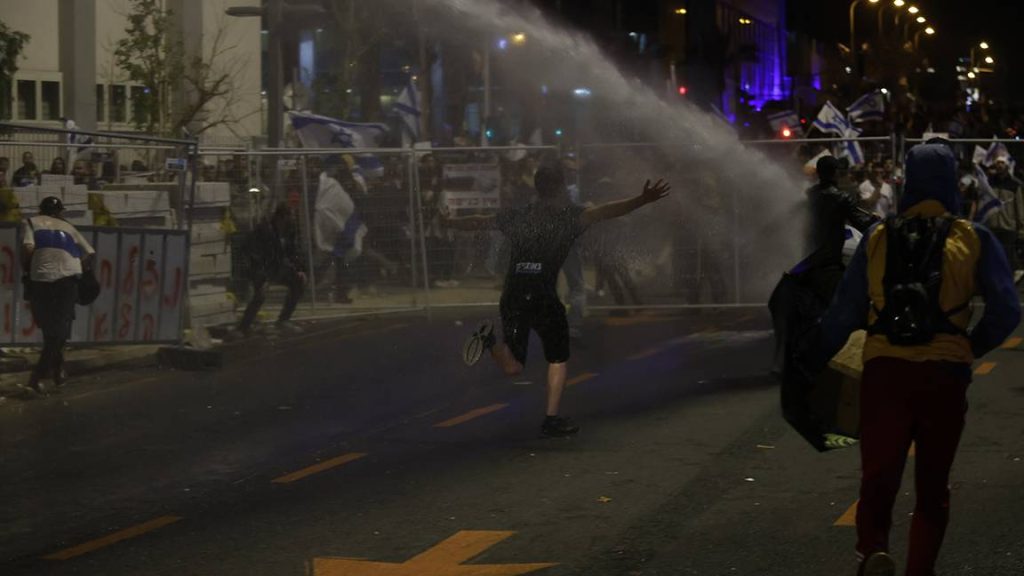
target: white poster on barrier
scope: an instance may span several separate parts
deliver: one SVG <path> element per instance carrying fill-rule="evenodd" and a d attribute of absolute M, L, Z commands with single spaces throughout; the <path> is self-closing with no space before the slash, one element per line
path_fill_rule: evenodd
<path fill-rule="evenodd" d="M 164 237 L 148 236 L 144 238 L 142 250 L 143 257 L 142 268 L 138 289 L 138 319 L 139 324 L 137 338 L 142 341 L 147 342 L 156 340 L 159 318 L 161 308 L 162 276 L 165 262 L 164 243 Z"/>
<path fill-rule="evenodd" d="M 115 340 L 120 342 L 137 340 L 138 314 L 138 291 L 142 269 L 142 234 L 122 234 L 118 257 L 117 274 L 117 306 L 115 318 Z"/>
<path fill-rule="evenodd" d="M 87 341 L 100 342 L 111 342 L 114 338 L 114 325 L 117 293 L 116 289 L 118 242 L 118 232 L 99 230 L 95 236 L 94 248 L 97 252 L 94 263 L 94 271 L 101 289 L 98 298 L 89 308 L 89 333 Z"/>
<path fill-rule="evenodd" d="M 500 188 L 501 178 L 500 164 L 448 164 L 443 166 L 442 201 L 451 213 L 458 211 L 494 211 L 501 208 Z"/>
<path fill-rule="evenodd" d="M 177 339 L 180 333 L 183 303 L 185 296 L 185 267 L 188 250 L 185 236 L 180 234 L 175 236 L 166 236 L 162 285 L 163 287 L 160 304 L 158 339 L 165 341 Z"/>
<path fill-rule="evenodd" d="M 13 342 L 16 323 L 16 307 L 20 301 L 22 268 L 20 264 L 17 228 L 12 227 L 0 229 L 0 304 L 3 314 L 1 332 L 3 342 Z"/>
<path fill-rule="evenodd" d="M 166 230 L 119 230 L 115 228 L 82 227 L 80 231 L 96 250 L 94 272 L 101 289 L 97 300 L 88 307 L 77 306 L 71 341 L 78 343 L 153 342 L 175 342 L 181 339 L 181 322 L 186 296 L 185 266 L 188 249 L 186 233 Z M 0 320 L 0 345 L 42 343 L 41 333 L 34 321 L 29 304 L 22 299 L 21 265 L 19 259 L 19 226 L 13 223 L 0 224 Z"/>

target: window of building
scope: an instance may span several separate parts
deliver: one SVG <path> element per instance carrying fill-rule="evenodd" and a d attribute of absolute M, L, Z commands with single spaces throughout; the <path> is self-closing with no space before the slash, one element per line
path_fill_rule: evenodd
<path fill-rule="evenodd" d="M 110 88 L 110 121 L 115 122 L 123 123 L 127 122 L 127 87 L 123 85 L 112 85 Z"/>
<path fill-rule="evenodd" d="M 106 122 L 106 102 L 107 90 L 105 85 L 97 84 L 96 87 L 96 103 L 97 105 L 96 114 L 98 122 Z"/>
<path fill-rule="evenodd" d="M 37 120 L 37 82 L 33 80 L 17 80 L 17 118 L 23 120 Z"/>
<path fill-rule="evenodd" d="M 61 116 L 61 96 L 60 83 L 55 81 L 41 81 L 41 104 L 42 120 L 59 120 Z"/>
<path fill-rule="evenodd" d="M 139 125 L 145 124 L 148 120 L 148 105 L 150 101 L 150 95 L 149 90 L 141 86 L 132 86 L 130 90 L 130 95 L 132 111 L 132 122 Z"/>

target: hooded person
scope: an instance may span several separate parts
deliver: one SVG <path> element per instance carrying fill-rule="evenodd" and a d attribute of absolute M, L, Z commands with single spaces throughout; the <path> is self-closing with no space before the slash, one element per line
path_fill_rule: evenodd
<path fill-rule="evenodd" d="M 860 244 L 821 323 L 820 336 L 806 358 L 809 372 L 821 370 L 855 330 L 867 328 L 860 395 L 861 487 L 857 515 L 857 552 L 861 560 L 861 575 L 894 575 L 894 562 L 888 554 L 892 510 L 911 442 L 919 447 L 914 461 L 917 496 L 910 533 L 906 576 L 932 576 L 949 515 L 949 476 L 967 411 L 966 395 L 973 361 L 999 346 L 1013 331 L 1020 320 L 1020 305 L 1005 253 L 994 235 L 986 227 L 957 217 L 961 204 L 955 157 L 946 145 L 925 143 L 910 150 L 906 163 L 906 185 L 898 216 L 872 227 Z M 986 304 L 980 321 L 969 331 L 972 312 L 970 302 L 980 295 Z M 927 320 L 907 325 L 905 317 Z"/>

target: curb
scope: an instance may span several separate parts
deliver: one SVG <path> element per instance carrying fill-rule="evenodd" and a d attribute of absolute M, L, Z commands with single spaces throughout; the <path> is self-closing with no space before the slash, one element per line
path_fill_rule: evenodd
<path fill-rule="evenodd" d="M 138 346 L 116 352 L 81 358 L 68 358 L 65 362 L 65 368 L 71 376 L 80 376 L 94 374 L 105 370 L 131 368 L 141 368 L 155 366 L 157 362 L 157 347 L 149 346 Z M 30 370 L 0 374 L 0 396 L 8 396 L 20 394 L 24 391 L 20 386 L 28 381 Z"/>

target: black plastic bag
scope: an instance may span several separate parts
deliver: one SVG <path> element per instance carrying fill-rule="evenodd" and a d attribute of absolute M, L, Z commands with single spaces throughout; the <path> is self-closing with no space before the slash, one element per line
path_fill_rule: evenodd
<path fill-rule="evenodd" d="M 92 269 L 84 271 L 78 280 L 77 293 L 77 303 L 82 306 L 87 306 L 92 304 L 99 296 L 101 289 L 100 285 Z"/>

